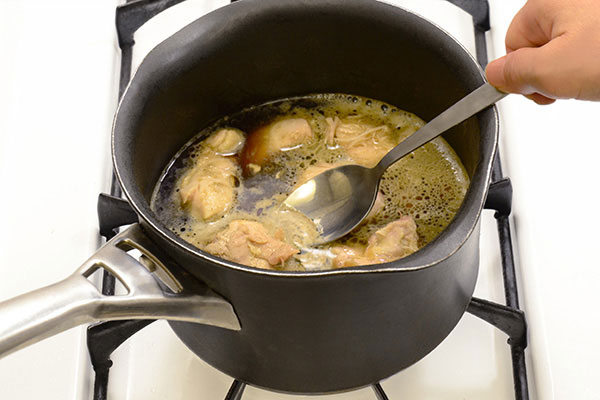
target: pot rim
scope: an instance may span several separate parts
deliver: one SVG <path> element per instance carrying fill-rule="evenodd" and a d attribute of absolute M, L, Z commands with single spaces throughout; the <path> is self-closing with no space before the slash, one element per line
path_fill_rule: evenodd
<path fill-rule="evenodd" d="M 472 190 L 473 180 L 472 180 L 460 208 L 448 226 L 433 240 L 425 246 L 408 256 L 391 262 L 334 269 L 306 271 L 282 271 L 257 268 L 222 259 L 203 251 L 175 235 L 160 222 L 149 208 L 140 207 L 135 198 L 128 189 L 123 179 L 116 155 L 115 134 L 118 115 L 140 67 L 134 72 L 123 93 L 114 116 L 111 131 L 111 154 L 114 172 L 124 195 L 132 207 L 145 224 L 147 224 L 164 239 L 171 244 L 192 255 L 223 267 L 246 273 L 279 277 L 306 278 L 369 273 L 407 272 L 420 270 L 436 266 L 453 255 L 464 245 L 475 229 L 481 215 L 491 180 L 492 168 L 498 144 L 499 120 L 496 104 L 491 107 L 493 127 L 493 139 L 489 159 L 483 158 L 479 160 L 478 165 L 472 179 L 484 168 L 484 176 L 478 178 L 484 186 L 480 193 L 473 201 L 477 207 L 477 213 L 466 209 L 465 201 Z M 482 85 L 486 81 L 485 73 L 475 58 L 459 41 L 438 25 L 416 13 L 403 7 L 393 5 L 381 0 L 377 0 L 378 5 L 399 9 L 415 18 L 431 25 L 456 44 L 479 73 Z M 460 233 L 462 239 L 441 257 L 427 257 L 426 253 L 433 254 L 431 249 L 438 247 Z M 167 42 L 178 36 L 186 27 L 205 17 L 201 16 L 160 43 L 145 56 L 140 66 Z M 207 14 L 209 15 L 227 8 L 240 7 L 244 2 L 231 3 Z M 469 228 L 462 233 L 456 231 L 467 223 Z M 487 111 L 482 109 L 475 117 Z M 362 0 L 352 0 L 356 2 L 365 2 Z M 267 3 L 264 0 L 258 3 Z"/>

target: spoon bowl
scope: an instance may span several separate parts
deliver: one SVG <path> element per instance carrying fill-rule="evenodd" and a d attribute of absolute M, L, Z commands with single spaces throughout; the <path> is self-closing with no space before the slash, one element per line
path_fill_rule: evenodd
<path fill-rule="evenodd" d="M 300 211 L 313 220 L 322 231 L 315 244 L 330 242 L 348 233 L 362 221 L 370 211 L 376 199 L 380 178 L 378 170 L 351 164 L 331 169 L 316 176 L 298 188 L 285 200 L 286 204 Z"/>
<path fill-rule="evenodd" d="M 454 126 L 506 96 L 506 94 L 485 83 L 439 115 L 388 152 L 374 168 L 368 168 L 357 165 L 346 165 L 330 169 L 314 177 L 299 187 L 287 197 L 284 203 L 309 217 L 319 228 L 322 233 L 315 244 L 321 244 L 335 240 L 345 235 L 361 223 L 369 213 L 375 202 L 380 180 L 386 169 L 403 157 L 432 140 Z"/>

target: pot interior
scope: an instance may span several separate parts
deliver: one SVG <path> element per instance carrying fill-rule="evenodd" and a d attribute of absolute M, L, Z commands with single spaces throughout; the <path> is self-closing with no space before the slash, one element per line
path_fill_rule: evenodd
<path fill-rule="evenodd" d="M 116 170 L 127 195 L 139 213 L 157 226 L 161 226 L 148 207 L 153 188 L 169 160 L 197 132 L 222 117 L 247 107 L 278 99 L 314 93 L 339 93 L 354 94 L 381 100 L 430 120 L 483 82 L 482 72 L 470 55 L 453 39 L 432 24 L 407 11 L 375 1 L 310 1 L 246 0 L 222 8 L 197 20 L 155 48 L 141 64 L 122 100 L 115 122 L 113 147 Z M 488 176 L 485 167 L 489 165 L 495 144 L 496 121 L 493 109 L 487 109 L 444 134 L 461 159 L 472 180 L 462 209 L 480 210 Z"/>

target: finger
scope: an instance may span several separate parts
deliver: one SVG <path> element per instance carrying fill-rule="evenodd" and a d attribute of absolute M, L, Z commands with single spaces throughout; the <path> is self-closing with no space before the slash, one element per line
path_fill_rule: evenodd
<path fill-rule="evenodd" d="M 540 10 L 535 3 L 530 1 L 525 4 L 514 17 L 507 31 L 505 42 L 507 52 L 511 52 L 524 47 L 538 47 L 543 45 L 552 39 L 552 33 L 551 24 L 547 23 L 547 19 L 543 18 L 544 10 Z"/>
<path fill-rule="evenodd" d="M 491 62 L 486 69 L 486 75 L 489 82 L 494 86 L 505 92 L 524 94 L 528 99 L 532 100 L 538 104 L 543 105 L 552 104 L 555 100 L 536 92 L 528 93 L 524 93 L 524 91 L 514 87 L 509 81 L 508 83 L 505 75 L 506 57 L 501 57 L 503 58 Z"/>
<path fill-rule="evenodd" d="M 506 60 L 506 56 L 504 56 L 499 58 L 488 63 L 485 70 L 486 77 L 489 83 L 499 89 L 507 92 L 504 76 L 504 72 Z"/>
<path fill-rule="evenodd" d="M 522 48 L 512 52 L 501 58 L 491 62 L 486 69 L 486 73 L 489 83 L 505 92 L 517 93 L 529 95 L 540 91 L 547 72 L 548 65 L 557 60 L 548 59 L 546 55 L 546 47 L 540 48 Z"/>
<path fill-rule="evenodd" d="M 540 105 L 548 105 L 554 103 L 556 100 L 545 96 L 541 94 L 537 93 L 534 93 L 529 95 L 525 95 L 525 97 L 531 100 Z"/>
<path fill-rule="evenodd" d="M 486 75 L 489 82 L 494 86 L 505 92 L 518 93 L 527 95 L 535 93 L 535 84 L 538 80 L 535 68 L 540 65 L 537 59 L 537 53 L 540 49 L 528 48 L 521 48 L 502 57 L 489 63 L 486 69 Z"/>

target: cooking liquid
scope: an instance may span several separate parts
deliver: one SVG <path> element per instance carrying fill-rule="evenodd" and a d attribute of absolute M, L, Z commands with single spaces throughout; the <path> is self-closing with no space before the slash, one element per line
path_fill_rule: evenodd
<path fill-rule="evenodd" d="M 459 209 L 469 184 L 469 178 L 458 156 L 445 140 L 439 137 L 400 160 L 386 171 L 379 186 L 385 203 L 383 210 L 344 237 L 335 242 L 311 248 L 306 246 L 318 233 L 313 223 L 301 214 L 288 209 L 281 204 L 298 183 L 298 179 L 309 166 L 323 164 L 353 163 L 341 144 L 327 145 L 325 138 L 328 127 L 327 118 L 337 117 L 344 121 L 354 121 L 375 126 L 388 125 L 388 138 L 394 146 L 424 125 L 423 121 L 413 114 L 376 100 L 340 94 L 326 94 L 287 99 L 250 108 L 222 119 L 200 132 L 179 151 L 165 170 L 155 188 L 150 206 L 164 224 L 183 239 L 202 249 L 234 219 L 243 219 L 261 222 L 269 231 L 283 230 L 287 242 L 302 248 L 302 254 L 288 260 L 281 269 L 294 270 L 330 268 L 332 255 L 326 249 L 336 244 L 355 245 L 366 245 L 370 234 L 403 215 L 411 216 L 416 221 L 419 248 L 423 247 L 443 231 Z M 177 183 L 186 171 L 194 166 L 194 159 L 204 150 L 203 139 L 222 128 L 235 128 L 248 133 L 274 121 L 284 118 L 305 118 L 311 126 L 315 138 L 302 145 L 283 150 L 272 156 L 256 176 L 243 178 L 240 171 L 236 189 L 237 204 L 225 215 L 209 221 L 198 221 L 181 208 Z"/>

